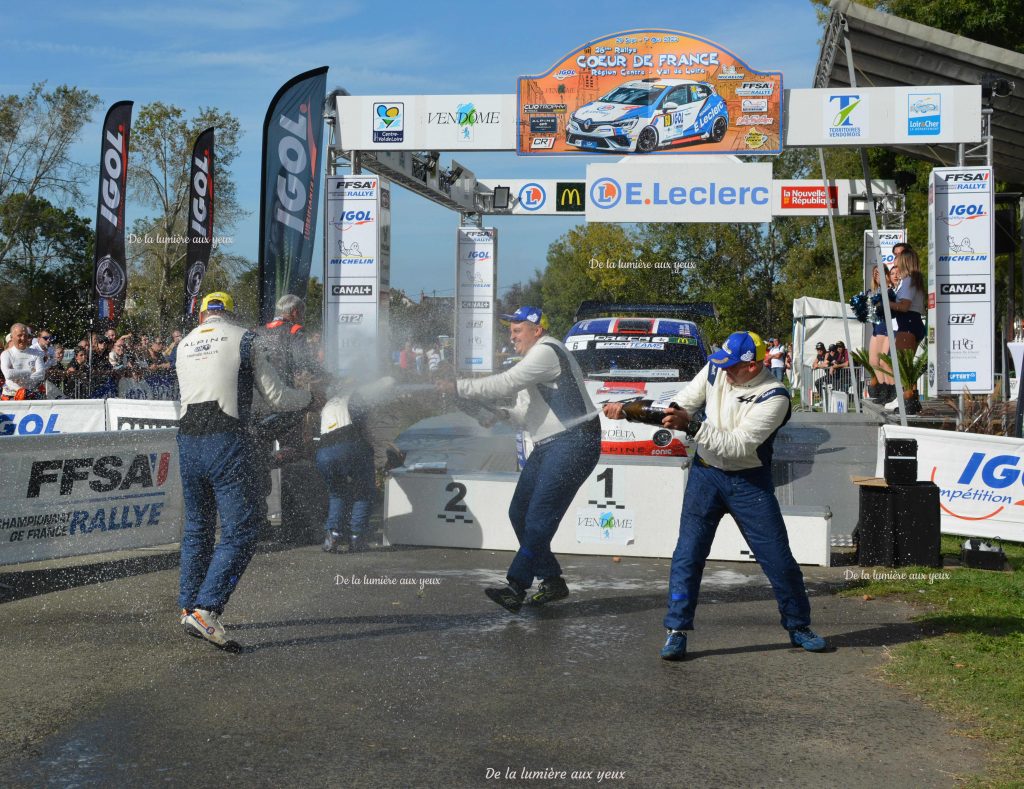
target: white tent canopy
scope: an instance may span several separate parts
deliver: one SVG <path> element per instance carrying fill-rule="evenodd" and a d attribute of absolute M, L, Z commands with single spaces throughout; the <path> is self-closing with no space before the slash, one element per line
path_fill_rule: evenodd
<path fill-rule="evenodd" d="M 845 344 L 844 318 L 851 321 L 850 334 L 851 342 L 856 344 L 862 341 L 862 329 L 851 306 L 839 302 L 807 297 L 802 297 L 793 301 L 793 362 L 792 379 L 794 388 L 801 388 L 802 367 L 810 364 L 815 356 L 814 346 L 820 341 L 827 346 L 842 340 Z"/>

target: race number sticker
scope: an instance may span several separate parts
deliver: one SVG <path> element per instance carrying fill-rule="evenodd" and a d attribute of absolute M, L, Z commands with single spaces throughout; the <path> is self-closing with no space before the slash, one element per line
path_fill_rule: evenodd
<path fill-rule="evenodd" d="M 468 508 L 464 501 L 467 491 L 467 486 L 460 482 L 453 481 L 445 486 L 445 503 L 442 512 L 438 513 L 437 518 L 449 523 L 463 522 L 468 524 L 474 522 L 472 517 L 468 515 Z"/>

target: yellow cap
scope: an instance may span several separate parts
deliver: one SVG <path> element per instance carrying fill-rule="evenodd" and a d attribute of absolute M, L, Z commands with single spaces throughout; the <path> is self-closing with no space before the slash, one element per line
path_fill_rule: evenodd
<path fill-rule="evenodd" d="M 234 308 L 232 296 L 225 292 L 214 292 L 205 296 L 201 303 L 200 312 L 224 310 L 232 312 Z"/>

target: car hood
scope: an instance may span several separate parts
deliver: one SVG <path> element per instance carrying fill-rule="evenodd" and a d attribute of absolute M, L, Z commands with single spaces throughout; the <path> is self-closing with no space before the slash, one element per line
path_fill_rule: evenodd
<path fill-rule="evenodd" d="M 632 105 L 603 102 L 592 102 L 575 111 L 574 116 L 578 121 L 590 120 L 594 122 L 611 122 L 625 120 L 643 115 L 647 108 L 641 105 Z"/>

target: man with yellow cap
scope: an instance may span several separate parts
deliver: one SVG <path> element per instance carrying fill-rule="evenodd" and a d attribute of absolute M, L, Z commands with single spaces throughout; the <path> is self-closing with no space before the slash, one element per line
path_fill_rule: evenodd
<path fill-rule="evenodd" d="M 724 514 L 731 514 L 774 590 L 783 627 L 789 632 L 791 645 L 813 652 L 825 651 L 826 641 L 810 629 L 810 606 L 800 569 L 792 555 L 772 480 L 771 465 L 774 437 L 792 414 L 789 393 L 764 365 L 766 343 L 754 332 L 732 333 L 720 349 L 708 357 L 708 365 L 671 400 L 662 426 L 685 432 L 699 445 L 688 476 L 680 523 L 679 539 L 671 563 L 668 611 L 664 621 L 669 633 L 660 656 L 667 660 L 682 660 L 686 656 L 687 630 L 692 630 L 702 573 L 719 523 Z M 604 415 L 615 420 L 625 416 L 621 403 L 605 404 Z M 693 418 L 703 408 L 706 419 Z"/>
<path fill-rule="evenodd" d="M 177 438 L 185 507 L 185 522 L 181 546 L 180 595 L 181 623 L 188 634 L 203 638 L 224 650 L 237 651 L 240 646 L 229 638 L 219 619 L 230 596 L 253 555 L 264 511 L 259 501 L 261 487 L 254 456 L 255 446 L 248 428 L 254 397 L 259 395 L 274 408 L 285 411 L 304 409 L 311 404 L 310 392 L 285 387 L 254 334 L 233 320 L 233 299 L 225 292 L 207 294 L 200 306 L 200 324 L 178 343 L 175 363 L 182 409 Z M 221 528 L 220 541 L 214 546 L 218 511 Z"/>

